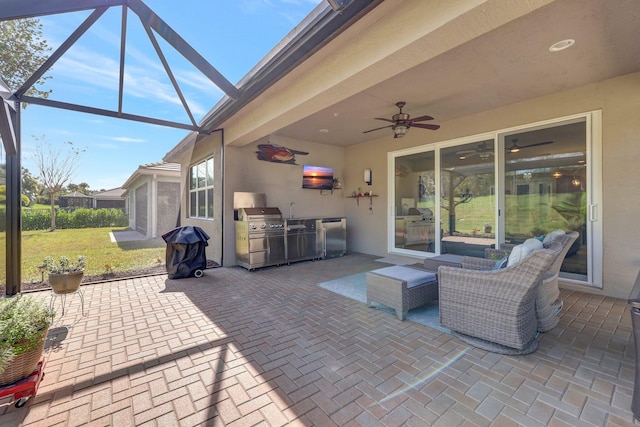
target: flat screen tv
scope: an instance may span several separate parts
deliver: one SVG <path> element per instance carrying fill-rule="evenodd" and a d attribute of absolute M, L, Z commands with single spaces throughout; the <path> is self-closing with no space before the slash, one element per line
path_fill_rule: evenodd
<path fill-rule="evenodd" d="M 303 165 L 303 177 L 302 188 L 321 190 L 331 190 L 333 187 L 333 168 L 309 165 Z"/>

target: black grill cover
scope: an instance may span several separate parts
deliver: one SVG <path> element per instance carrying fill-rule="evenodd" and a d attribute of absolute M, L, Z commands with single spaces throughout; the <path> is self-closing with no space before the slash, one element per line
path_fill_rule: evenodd
<path fill-rule="evenodd" d="M 162 237 L 167 244 L 166 253 L 166 267 L 169 279 L 178 279 L 193 276 L 198 272 L 198 277 L 206 267 L 206 256 L 205 249 L 208 244 L 209 237 L 204 230 L 199 227 L 193 226 L 184 226 L 172 230 L 162 235 Z"/>

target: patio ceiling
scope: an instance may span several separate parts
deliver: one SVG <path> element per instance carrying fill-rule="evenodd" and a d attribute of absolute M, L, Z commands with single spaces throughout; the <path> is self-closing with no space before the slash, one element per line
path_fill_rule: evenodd
<path fill-rule="evenodd" d="M 402 61 L 410 58 L 411 53 L 401 48 L 396 55 L 398 72 L 391 77 L 329 106 L 315 111 L 309 110 L 304 118 L 287 124 L 272 134 L 326 144 L 346 146 L 385 137 L 392 138 L 392 130 L 386 129 L 364 134 L 363 131 L 385 125 L 373 117 L 390 117 L 398 111 L 395 102 L 404 100 L 407 104 L 403 111 L 413 116 L 430 115 L 436 118 L 432 123 L 440 124 L 456 118 L 470 115 L 595 82 L 640 71 L 640 45 L 637 41 L 637 32 L 640 27 L 640 2 L 633 0 L 593 0 L 583 1 L 556 0 L 424 62 L 405 70 Z M 562 52 L 550 53 L 549 48 L 553 43 L 570 38 L 577 40 L 574 46 Z M 433 132 L 414 128 L 409 133 Z M 383 5 L 379 5 L 371 14 L 379 13 Z M 475 19 L 482 19 L 477 10 Z"/>

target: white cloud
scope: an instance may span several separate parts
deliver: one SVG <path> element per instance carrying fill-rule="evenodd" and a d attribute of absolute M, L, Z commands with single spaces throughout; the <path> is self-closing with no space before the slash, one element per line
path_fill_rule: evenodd
<path fill-rule="evenodd" d="M 67 78 L 81 82 L 91 87 L 106 89 L 112 93 L 116 93 L 119 86 L 119 63 L 106 56 L 87 49 L 79 48 L 62 56 L 55 66 L 55 73 Z M 175 106 L 182 110 L 182 104 L 163 67 L 142 67 L 137 64 L 125 64 L 124 83 L 124 97 L 126 105 L 127 96 Z M 203 115 L 224 94 L 207 77 L 198 72 L 180 69 L 172 69 L 189 107 L 194 115 Z M 209 105 L 205 107 L 195 99 L 196 95 Z"/>
<path fill-rule="evenodd" d="M 120 137 L 112 137 L 111 140 L 122 142 L 142 143 L 147 142 L 147 140 L 140 138 Z"/>

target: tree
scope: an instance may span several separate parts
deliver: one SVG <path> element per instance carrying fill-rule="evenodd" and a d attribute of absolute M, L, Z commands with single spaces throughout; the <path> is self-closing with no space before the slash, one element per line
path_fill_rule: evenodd
<path fill-rule="evenodd" d="M 32 18 L 0 22 L 0 78 L 14 91 L 21 87 L 48 58 L 51 48 L 43 38 L 42 25 L 38 19 Z M 52 76 L 43 76 L 25 93 L 29 95 L 47 98 L 52 90 L 43 90 L 36 87 L 43 84 Z"/>
<path fill-rule="evenodd" d="M 32 155 L 40 174 L 40 180 L 45 190 L 49 193 L 51 208 L 51 231 L 56 230 L 55 215 L 55 196 L 63 190 L 65 186 L 70 180 L 77 168 L 81 154 L 86 150 L 77 148 L 72 141 L 64 142 L 65 147 L 54 147 L 50 142 L 44 141 L 44 137 L 40 138 L 34 137 L 38 143 Z"/>
<path fill-rule="evenodd" d="M 455 209 L 460 204 L 470 202 L 473 197 L 473 193 L 470 190 L 467 176 L 449 170 L 448 173 L 443 173 L 441 181 L 442 183 L 442 196 L 443 200 L 449 203 L 441 205 L 444 209 L 449 211 L 449 232 L 451 236 L 456 231 L 455 216 Z M 458 191 L 458 187 L 462 186 L 462 183 L 466 185 L 462 192 Z"/>
<path fill-rule="evenodd" d="M 77 191 L 82 193 L 86 195 L 90 195 L 92 192 L 89 188 L 89 184 L 85 182 L 78 184 L 71 183 L 67 186 L 66 191 L 71 192 Z"/>
<path fill-rule="evenodd" d="M 28 169 L 22 167 L 22 194 L 28 197 L 31 202 L 32 203 L 36 202 L 37 198 L 41 191 L 41 186 L 36 177 L 34 177 Z"/>

